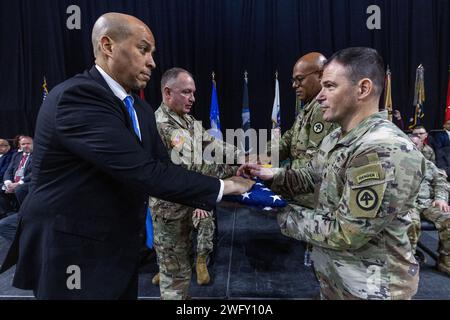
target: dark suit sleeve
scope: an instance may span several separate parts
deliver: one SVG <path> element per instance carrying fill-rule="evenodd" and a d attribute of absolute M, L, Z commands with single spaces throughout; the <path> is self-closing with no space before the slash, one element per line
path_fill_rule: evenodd
<path fill-rule="evenodd" d="M 67 89 L 61 96 L 57 108 L 55 121 L 56 127 L 56 134 L 61 144 L 74 154 L 128 186 L 148 195 L 166 200 L 209 210 L 214 208 L 221 183 L 216 179 L 191 172 L 162 159 L 152 158 L 151 154 L 142 147 L 135 137 L 127 127 L 123 111 L 114 98 L 103 94 L 99 94 L 98 89 L 93 86 L 86 85 Z M 161 140 L 157 139 L 156 145 L 151 148 L 163 148 Z"/>
<path fill-rule="evenodd" d="M 3 178 L 8 167 L 11 162 L 12 156 L 13 158 L 14 153 L 10 152 L 9 152 L 3 156 L 0 161 L 1 162 L 0 173 L 0 178 L 3 182 Z"/>
<path fill-rule="evenodd" d="M 14 179 L 14 175 L 18 156 L 20 156 L 21 157 L 19 153 L 15 153 L 17 154 L 13 155 L 12 159 L 7 168 L 3 177 L 3 181 L 9 180 L 13 181 Z"/>
<path fill-rule="evenodd" d="M 449 180 L 450 174 L 450 147 L 444 147 L 442 148 L 437 150 L 436 155 L 436 163 L 437 167 L 442 169 L 446 171 L 447 175 L 447 180 Z"/>

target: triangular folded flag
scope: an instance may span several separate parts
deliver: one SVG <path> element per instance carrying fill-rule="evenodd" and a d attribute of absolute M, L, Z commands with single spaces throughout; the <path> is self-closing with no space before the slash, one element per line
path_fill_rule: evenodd
<path fill-rule="evenodd" d="M 288 204 L 281 196 L 277 195 L 270 189 L 265 186 L 262 180 L 258 179 L 251 189 L 247 192 L 240 195 L 228 195 L 223 197 L 223 200 L 227 201 L 236 202 L 247 205 L 251 206 L 264 207 L 262 208 L 269 207 L 273 208 L 276 207 L 284 207 Z"/>

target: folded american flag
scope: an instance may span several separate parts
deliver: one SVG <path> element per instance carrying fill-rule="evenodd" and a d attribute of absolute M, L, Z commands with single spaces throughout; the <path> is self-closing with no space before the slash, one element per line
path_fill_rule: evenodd
<path fill-rule="evenodd" d="M 251 189 L 247 192 L 240 195 L 228 195 L 223 197 L 223 200 L 226 201 L 236 202 L 247 205 L 261 207 L 265 209 L 279 207 L 283 207 L 287 205 L 287 203 L 281 196 L 277 195 L 270 189 L 265 186 L 262 180 L 258 179 Z"/>

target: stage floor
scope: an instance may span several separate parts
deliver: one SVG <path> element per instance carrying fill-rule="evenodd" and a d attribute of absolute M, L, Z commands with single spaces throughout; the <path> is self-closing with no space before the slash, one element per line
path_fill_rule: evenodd
<path fill-rule="evenodd" d="M 191 299 L 312 299 L 317 297 L 319 291 L 317 282 L 311 268 L 304 265 L 304 246 L 300 242 L 286 237 L 281 234 L 277 225 L 275 213 L 227 204 L 219 207 L 217 215 L 218 221 L 218 238 L 214 262 L 210 268 L 212 280 L 208 286 L 197 286 L 194 271 L 190 291 Z M 450 299 L 450 277 L 434 269 L 434 262 L 431 257 L 427 256 L 427 263 L 421 267 L 419 290 L 414 299 Z M 151 279 L 157 271 L 156 261 L 153 255 L 140 270 L 139 287 L 139 299 L 159 299 L 159 287 L 152 285 Z M 33 299 L 32 292 L 18 289 L 11 286 L 14 268 L 0 275 L 0 299 Z M 437 249 L 437 232 L 424 232 L 421 240 L 432 249 Z M 2 241 L 0 248 L 0 258 L 3 259 L 7 249 L 7 244 Z"/>

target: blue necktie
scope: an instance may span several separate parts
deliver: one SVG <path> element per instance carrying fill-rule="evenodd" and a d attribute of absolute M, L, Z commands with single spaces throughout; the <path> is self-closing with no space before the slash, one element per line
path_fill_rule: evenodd
<path fill-rule="evenodd" d="M 138 122 L 133 104 L 133 99 L 131 96 L 127 96 L 124 100 L 125 105 L 132 121 L 133 127 L 136 134 L 139 138 L 141 141 L 141 134 L 139 129 Z M 146 234 L 147 232 L 146 243 L 147 247 L 151 249 L 153 248 L 153 227 L 151 213 L 150 208 L 147 207 L 146 222 Z"/>
<path fill-rule="evenodd" d="M 147 247 L 151 249 L 153 248 L 153 229 L 152 218 L 150 208 L 147 208 L 146 223 L 146 234 L 147 232 L 146 243 Z"/>
<path fill-rule="evenodd" d="M 133 103 L 133 98 L 130 96 L 126 96 L 126 97 L 124 100 L 125 105 L 132 121 L 133 127 L 136 134 L 139 138 L 141 140 L 142 140 L 141 135 L 138 124 L 138 122 L 135 110 L 133 106 L 134 102 Z"/>

